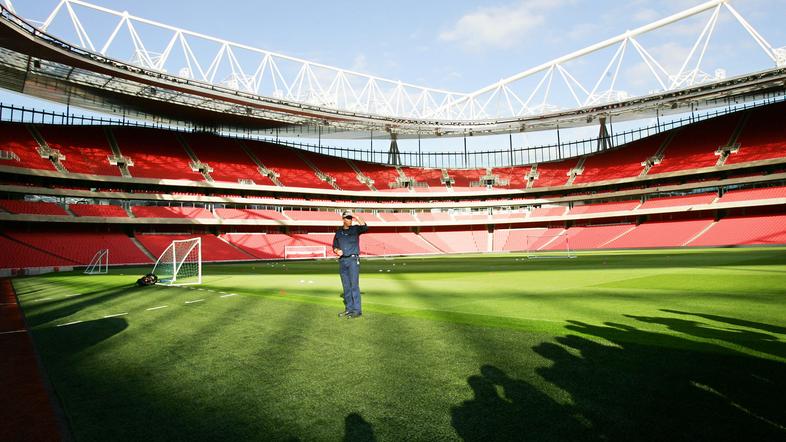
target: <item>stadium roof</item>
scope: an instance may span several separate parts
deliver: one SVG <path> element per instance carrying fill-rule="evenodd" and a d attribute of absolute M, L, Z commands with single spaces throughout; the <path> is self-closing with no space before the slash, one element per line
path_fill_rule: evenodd
<path fill-rule="evenodd" d="M 37 27 L 14 14 L 9 0 L 5 0 L 6 6 L 0 5 L 0 66 L 3 88 L 84 108 L 139 118 L 165 118 L 192 123 L 262 129 L 290 126 L 307 133 L 318 129 L 323 137 L 348 138 L 366 137 L 370 131 L 396 133 L 398 137 L 465 136 L 585 126 L 607 117 L 615 121 L 639 119 L 727 104 L 729 100 L 747 101 L 769 94 L 783 94 L 786 74 L 784 49 L 772 47 L 726 0 L 714 0 L 527 70 L 469 94 L 426 88 L 330 67 L 198 34 L 75 0 L 62 0 L 42 25 Z M 730 13 L 773 63 L 773 67 L 725 79 L 723 71 L 711 76 L 701 71 L 701 61 L 722 10 Z M 640 36 L 702 13 L 710 17 L 679 72 L 668 73 L 636 38 Z M 637 94 L 616 90 L 614 85 L 627 47 L 637 52 L 662 88 Z M 169 74 L 166 63 L 177 40 L 188 54 L 188 38 L 211 39 L 221 48 L 207 70 L 192 54 L 186 57 L 188 68 L 179 70 L 177 75 Z M 606 48 L 617 48 L 594 88 L 586 87 L 565 68 L 567 63 Z M 78 15 L 76 6 L 96 10 L 119 20 L 112 34 L 98 50 Z M 173 32 L 165 55 L 148 52 L 133 24 L 141 22 Z M 58 14 L 70 14 L 80 44 L 69 43 L 45 32 Z M 124 26 L 134 38 L 137 56 L 130 62 L 111 57 L 111 46 Z M 248 76 L 233 54 L 241 50 L 256 51 L 264 56 L 254 75 Z M 555 106 L 548 101 L 556 76 L 561 77 L 574 102 Z M 232 82 L 215 80 L 222 61 L 229 64 Z M 538 77 L 527 100 L 515 86 Z M 298 64 L 294 78 L 284 78 L 282 63 Z M 530 104 L 537 93 L 544 96 L 538 105 Z M 279 85 L 270 90 L 266 82 Z"/>

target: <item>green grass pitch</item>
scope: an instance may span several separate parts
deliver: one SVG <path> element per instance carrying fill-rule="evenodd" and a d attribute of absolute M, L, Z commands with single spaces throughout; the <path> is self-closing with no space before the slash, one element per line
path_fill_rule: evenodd
<path fill-rule="evenodd" d="M 201 287 L 132 287 L 145 269 L 115 269 L 108 275 L 53 274 L 13 281 L 48 375 L 76 440 L 649 440 L 786 440 L 786 248 L 746 248 L 742 249 L 630 251 L 579 254 L 577 259 L 529 260 L 519 255 L 462 256 L 363 260 L 361 277 L 364 317 L 356 320 L 338 319 L 340 284 L 335 261 L 206 265 Z"/>

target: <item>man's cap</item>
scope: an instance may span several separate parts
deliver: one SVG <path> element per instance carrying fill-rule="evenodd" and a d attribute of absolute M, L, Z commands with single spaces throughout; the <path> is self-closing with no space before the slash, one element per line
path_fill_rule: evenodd
<path fill-rule="evenodd" d="M 353 216 L 352 212 L 349 210 L 347 210 L 342 213 L 342 218 L 352 218 Z"/>

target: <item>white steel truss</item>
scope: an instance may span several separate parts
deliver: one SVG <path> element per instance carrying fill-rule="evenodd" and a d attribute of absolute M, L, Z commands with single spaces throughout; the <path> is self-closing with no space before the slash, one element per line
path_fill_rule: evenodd
<path fill-rule="evenodd" d="M 726 70 L 718 68 L 713 76 L 702 70 L 702 64 L 722 13 L 729 15 L 755 42 L 772 64 L 763 68 L 786 66 L 786 48 L 775 48 L 726 0 L 710 0 L 702 4 L 534 67 L 470 93 L 463 93 L 424 87 L 321 64 L 182 29 L 99 6 L 80 0 L 60 0 L 39 28 L 44 33 L 59 20 L 68 23 L 83 49 L 153 70 L 174 73 L 184 79 L 222 86 L 256 95 L 335 110 L 394 118 L 473 122 L 478 121 L 529 117 L 591 106 L 610 104 L 653 93 L 672 91 L 724 79 Z M 709 16 L 679 69 L 666 67 L 642 42 L 642 37 L 669 25 L 705 15 Z M 618 87 L 626 56 L 642 64 L 656 88 L 645 90 L 623 90 Z M 569 70 L 569 63 L 611 51 L 612 55 L 601 71 L 581 76 Z M 112 32 L 102 40 L 88 29 L 97 16 L 110 21 Z M 130 58 L 119 49 L 123 37 L 125 46 L 133 48 Z M 6 7 L 13 12 L 12 0 L 3 0 Z M 747 72 L 759 70 L 751 66 Z"/>

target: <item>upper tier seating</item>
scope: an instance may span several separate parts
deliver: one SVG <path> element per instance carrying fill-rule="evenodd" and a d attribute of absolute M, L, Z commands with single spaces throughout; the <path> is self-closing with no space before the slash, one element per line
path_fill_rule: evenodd
<path fill-rule="evenodd" d="M 575 178 L 574 184 L 604 181 L 635 177 L 640 175 L 643 170 L 641 163 L 650 157 L 655 155 L 666 136 L 665 134 L 660 134 L 635 141 L 619 148 L 587 156 L 584 163 L 582 173 Z"/>
<path fill-rule="evenodd" d="M 713 202 L 717 196 L 715 192 L 672 197 L 663 197 L 647 199 L 639 208 L 639 210 L 669 207 L 690 206 L 704 204 L 709 204 Z"/>
<path fill-rule="evenodd" d="M 726 145 L 742 117 L 739 113 L 728 115 L 705 121 L 678 129 L 675 136 L 667 146 L 661 163 L 653 166 L 648 173 L 648 175 L 702 168 L 715 166 L 719 158 L 715 153 L 718 148 Z"/>
<path fill-rule="evenodd" d="M 113 155 L 102 127 L 81 127 L 77 129 L 71 126 L 39 125 L 37 129 L 50 148 L 57 149 L 66 157 L 62 162 L 68 172 L 108 176 L 121 176 L 120 169 L 115 165 L 109 164 L 109 157 Z"/>
<path fill-rule="evenodd" d="M 199 181 L 203 181 L 203 174 L 191 170 L 189 157 L 185 150 L 176 137 L 174 132 L 143 128 L 116 127 L 112 130 L 122 155 L 132 160 L 133 166 L 128 167 L 132 176 L 138 178 L 175 179 Z"/>
<path fill-rule="evenodd" d="M 0 200 L 0 208 L 10 213 L 19 214 L 48 215 L 71 216 L 59 205 L 54 203 L 44 202 L 35 202 L 19 200 Z"/>
<path fill-rule="evenodd" d="M 408 178 L 414 179 L 416 183 L 424 183 L 428 185 L 428 191 L 447 191 L 446 186 L 441 182 L 442 174 L 442 169 L 407 167 L 402 167 L 401 170 Z M 415 190 L 422 190 L 423 188 L 419 187 L 415 187 Z"/>
<path fill-rule="evenodd" d="M 0 123 L 0 150 L 10 152 L 16 155 L 19 159 L 4 159 L 0 160 L 0 165 L 10 166 L 24 168 L 55 171 L 55 167 L 49 159 L 41 157 L 37 150 L 38 144 L 24 125 L 11 123 Z"/>
<path fill-rule="evenodd" d="M 296 150 L 277 145 L 270 143 L 254 141 L 244 141 L 245 144 L 264 165 L 267 169 L 271 170 L 279 174 L 278 180 L 285 186 L 324 189 L 333 189 L 330 184 L 318 178 L 315 171 L 299 157 Z"/>
<path fill-rule="evenodd" d="M 454 181 L 451 187 L 458 188 L 462 188 L 471 189 L 471 183 L 480 181 L 480 178 L 486 174 L 486 169 L 451 169 L 447 171 L 449 175 Z M 480 190 L 483 186 L 479 186 L 480 188 L 473 190 Z"/>
<path fill-rule="evenodd" d="M 692 247 L 735 245 L 765 245 L 786 244 L 786 215 L 771 215 L 767 216 L 755 216 L 735 218 L 727 218 L 721 219 L 695 240 L 687 244 Z"/>
<path fill-rule="evenodd" d="M 372 180 L 374 188 L 381 191 L 386 191 L 391 190 L 391 184 L 394 184 L 400 176 L 397 169 L 393 166 L 389 166 L 361 161 L 354 161 L 354 164 L 360 169 L 363 174 Z M 398 191 L 407 191 L 407 189 L 401 188 L 394 190 Z"/>
<path fill-rule="evenodd" d="M 256 164 L 241 147 L 238 141 L 216 136 L 204 134 L 182 134 L 183 138 L 198 158 L 200 162 L 208 164 L 213 170 L 210 174 L 215 181 L 237 183 L 241 180 L 250 180 L 259 185 L 275 185 L 268 177 L 260 173 Z"/>
<path fill-rule="evenodd" d="M 140 234 L 135 238 L 154 256 L 158 258 L 174 240 L 185 240 L 198 237 L 201 238 L 201 252 L 203 261 L 234 261 L 253 260 L 255 257 L 236 248 L 213 235 L 200 234 L 185 234 L 181 235 L 165 234 Z"/>
<path fill-rule="evenodd" d="M 214 218 L 213 214 L 209 211 L 203 208 L 187 207 L 148 206 L 132 206 L 131 210 L 134 216 L 140 218 Z"/>
<path fill-rule="evenodd" d="M 753 110 L 751 116 L 737 141 L 740 143 L 739 151 L 730 155 L 725 164 L 737 164 L 745 162 L 786 157 L 786 124 L 784 124 L 784 115 L 786 111 L 786 103 L 780 103 L 768 107 Z"/>
<path fill-rule="evenodd" d="M 128 217 L 128 213 L 120 206 L 108 205 L 86 204 L 73 204 L 69 206 L 69 210 L 75 215 L 81 217 L 91 216 L 94 217 Z"/>
<path fill-rule="evenodd" d="M 533 182 L 533 187 L 543 187 L 562 186 L 566 185 L 569 178 L 569 172 L 577 165 L 578 159 L 573 158 L 560 161 L 541 163 L 537 165 L 537 172 L 538 178 Z"/>
<path fill-rule="evenodd" d="M 530 172 L 531 168 L 530 166 L 519 166 L 515 167 L 508 167 L 494 168 L 492 171 L 492 175 L 497 175 L 500 179 L 509 181 L 507 185 L 500 185 L 498 184 L 493 187 L 498 188 L 521 189 L 526 188 L 527 182 L 525 176 Z"/>
<path fill-rule="evenodd" d="M 357 191 L 370 191 L 369 187 L 358 180 L 357 173 L 349 164 L 346 159 L 326 155 L 322 155 L 306 151 L 302 151 L 300 154 L 309 161 L 323 173 L 335 179 L 337 184 L 341 189 Z"/>

